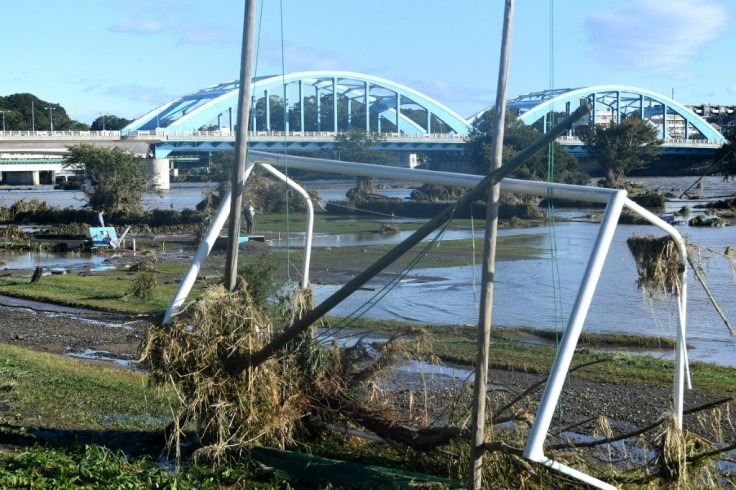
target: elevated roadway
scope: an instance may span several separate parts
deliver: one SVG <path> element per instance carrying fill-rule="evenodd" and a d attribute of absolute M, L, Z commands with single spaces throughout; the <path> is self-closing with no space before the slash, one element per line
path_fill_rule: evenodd
<path fill-rule="evenodd" d="M 14 184 L 36 185 L 40 183 L 54 184 L 55 175 L 63 170 L 63 157 L 68 154 L 67 147 L 84 143 L 105 147 L 122 147 L 157 164 L 158 173 L 162 173 L 173 165 L 168 159 L 184 154 L 188 155 L 233 149 L 236 137 L 230 130 L 200 131 L 172 131 L 160 129 L 135 131 L 124 134 L 119 131 L 0 132 L 0 169 L 5 183 Z M 331 132 L 301 132 L 260 131 L 249 134 L 249 145 L 251 149 L 278 153 L 317 152 L 333 148 L 335 144 L 335 134 Z M 454 133 L 444 134 L 417 134 L 383 133 L 386 139 L 378 147 L 383 151 L 413 153 L 438 151 L 462 152 L 466 139 Z M 721 146 L 720 142 L 698 139 L 665 139 L 662 144 L 662 154 L 669 156 L 687 155 L 702 158 L 712 158 Z M 575 136 L 563 136 L 556 140 L 574 155 L 583 158 L 587 156 L 582 141 Z"/>

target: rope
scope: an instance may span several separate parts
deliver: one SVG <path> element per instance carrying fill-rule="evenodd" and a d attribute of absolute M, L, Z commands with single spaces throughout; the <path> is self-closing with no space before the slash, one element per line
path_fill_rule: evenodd
<path fill-rule="evenodd" d="M 284 114 L 284 147 L 283 151 L 284 161 L 284 174 L 288 181 L 288 169 L 287 136 L 286 131 L 288 108 L 287 93 L 285 81 L 285 56 L 284 25 L 283 0 L 280 0 L 280 15 L 281 53 L 282 84 L 283 92 Z M 290 259 L 290 190 L 287 182 L 284 181 L 286 210 L 286 238 L 287 260 L 287 285 L 291 288 Z"/>
<path fill-rule="evenodd" d="M 552 269 L 552 284 L 554 311 L 554 318 L 555 342 L 558 349 L 560 340 L 559 336 L 562 329 L 564 320 L 563 316 L 559 266 L 557 245 L 555 214 L 554 202 L 550 188 L 548 186 L 547 195 L 547 210 L 550 232 L 550 253 Z M 550 78 L 549 82 L 550 90 L 554 91 L 555 81 L 555 73 L 554 69 L 555 55 L 554 32 L 554 0 L 550 0 L 550 42 Z M 548 145 L 548 160 L 547 179 L 548 183 L 554 183 L 555 159 L 555 141 Z M 558 410 L 560 421 L 563 416 L 563 407 L 566 397 L 564 392 L 558 401 Z M 554 107 L 550 107 L 548 114 L 551 126 L 555 125 L 555 116 Z M 567 379 L 569 389 L 571 381 L 569 373 Z"/>
<path fill-rule="evenodd" d="M 260 49 L 260 39 L 262 28 L 261 30 L 263 15 L 263 6 L 262 4 L 259 17 L 258 34 L 256 42 L 256 52 L 254 66 L 254 71 L 253 78 L 257 77 L 258 69 L 258 64 Z M 247 162 L 249 161 L 250 139 L 250 133 L 255 132 L 256 128 L 250 128 L 249 132 L 245 134 L 245 147 L 244 164 L 247 168 Z M 252 84 L 250 97 L 252 102 L 253 98 L 254 100 L 255 88 Z M 246 182 L 243 182 L 243 195 L 245 195 L 245 190 Z M 250 110 L 251 112 L 255 110 L 251 103 Z M 238 121 L 238 124 L 242 124 L 242 121 Z M 237 230 L 239 235 L 241 231 Z M 239 83 L 243 83 L 242 79 Z M 232 125 L 232 121 L 230 121 L 231 127 Z M 238 211 L 242 213 L 242 209 Z M 241 228 L 242 230 L 242 222 L 241 224 Z"/>
<path fill-rule="evenodd" d="M 688 192 L 700 182 L 702 181 L 704 177 L 708 175 L 714 169 L 721 166 L 724 161 L 732 156 L 734 152 L 732 150 L 726 154 L 720 159 L 714 162 L 709 166 L 705 170 L 701 176 L 699 176 L 697 180 L 686 189 L 679 195 L 678 199 L 682 199 Z"/>

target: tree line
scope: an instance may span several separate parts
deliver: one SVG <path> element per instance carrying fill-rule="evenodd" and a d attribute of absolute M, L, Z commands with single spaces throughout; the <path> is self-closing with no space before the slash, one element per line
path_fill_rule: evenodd
<path fill-rule="evenodd" d="M 100 115 L 90 124 L 71 119 L 62 105 L 45 101 L 30 93 L 18 93 L 6 96 L 0 96 L 0 111 L 3 115 L 5 131 L 42 131 L 51 130 L 51 120 L 55 131 L 120 130 L 132 121 L 110 114 Z"/>

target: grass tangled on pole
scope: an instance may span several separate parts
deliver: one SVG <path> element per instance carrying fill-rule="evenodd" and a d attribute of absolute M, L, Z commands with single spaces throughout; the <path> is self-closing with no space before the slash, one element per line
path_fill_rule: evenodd
<path fill-rule="evenodd" d="M 653 295 L 657 293 L 677 293 L 680 289 L 680 275 L 684 268 L 678 257 L 678 253 L 674 243 L 669 236 L 658 238 L 648 235 L 643 237 L 632 236 L 626 241 L 631 253 L 635 260 L 639 277 L 637 284 L 639 288 Z"/>

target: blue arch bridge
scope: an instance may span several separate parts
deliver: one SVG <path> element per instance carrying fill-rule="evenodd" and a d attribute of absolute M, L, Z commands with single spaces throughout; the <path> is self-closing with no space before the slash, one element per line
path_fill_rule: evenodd
<path fill-rule="evenodd" d="M 354 128 L 381 133 L 386 137 L 379 149 L 400 153 L 411 167 L 415 161 L 410 157 L 420 152 L 461 151 L 474 122 L 484 111 L 465 119 L 443 104 L 414 89 L 390 80 L 370 75 L 343 71 L 309 71 L 253 78 L 248 140 L 251 149 L 278 152 L 317 152 L 335 147 L 335 133 Z M 44 179 L 52 181 L 59 170 L 67 146 L 82 143 L 124 147 L 150 158 L 156 173 L 160 174 L 169 168 L 205 166 L 209 152 L 234 148 L 239 82 L 231 81 L 198 90 L 161 105 L 134 121 L 120 132 L 0 132 L 0 169 L 3 173 L 3 181 L 32 184 Z M 520 95 L 508 100 L 508 108 L 517 112 L 521 120 L 546 131 L 553 111 L 558 115 L 569 114 L 585 99 L 595 107 L 587 120 L 579 121 L 577 125 L 619 122 L 629 116 L 641 117 L 657 128 L 665 155 L 705 159 L 713 156 L 725 139 L 717 129 L 679 102 L 645 89 L 616 84 L 583 88 L 548 90 Z M 572 153 L 584 157 L 584 146 L 573 129 L 558 140 Z"/>
<path fill-rule="evenodd" d="M 317 151 L 332 148 L 335 133 L 353 128 L 382 133 L 387 137 L 380 149 L 405 152 L 460 151 L 474 122 L 484 111 L 465 119 L 443 104 L 407 86 L 371 75 L 338 71 L 312 71 L 254 78 L 249 126 L 251 148 L 268 151 Z M 576 124 L 614 123 L 634 115 L 646 120 L 657 128 L 665 153 L 674 154 L 711 156 L 725 139 L 718 130 L 682 104 L 646 89 L 617 85 L 605 85 L 582 88 L 549 90 L 520 95 L 508 100 L 508 109 L 517 111 L 525 124 L 536 124 L 545 132 L 552 112 L 568 114 L 586 99 L 595 107 L 589 118 Z M 152 150 L 156 158 L 233 148 L 238 96 L 238 81 L 230 81 L 202 89 L 163 104 L 134 121 L 123 130 L 123 138 L 155 140 Z M 581 154 L 583 145 L 573 129 L 559 141 L 571 152 Z"/>

